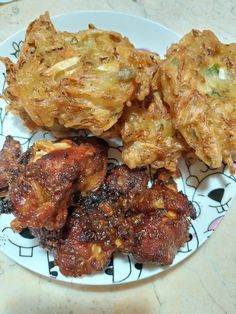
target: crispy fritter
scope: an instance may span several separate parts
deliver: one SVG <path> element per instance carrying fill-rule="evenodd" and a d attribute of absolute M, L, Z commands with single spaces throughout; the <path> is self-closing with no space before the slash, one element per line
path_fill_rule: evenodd
<path fill-rule="evenodd" d="M 27 126 L 31 129 L 42 128 L 56 132 L 66 129 L 87 129 L 98 135 L 112 127 L 121 115 L 124 106 L 134 99 L 143 100 L 149 94 L 151 80 L 159 62 L 159 57 L 154 54 L 136 50 L 128 39 L 115 32 L 100 30 L 92 26 L 87 30 L 74 33 L 56 31 L 47 12 L 30 24 L 27 30 L 25 41 L 20 52 L 17 64 L 12 63 L 9 58 L 0 58 L 7 66 L 7 80 L 8 86 L 4 92 L 4 98 L 10 102 L 8 109 L 21 117 Z"/>
<path fill-rule="evenodd" d="M 69 139 L 53 142 L 46 140 L 39 141 L 34 144 L 30 150 L 25 153 L 21 160 L 17 173 L 14 174 L 9 184 L 9 197 L 13 206 L 13 212 L 16 218 L 12 223 L 12 228 L 18 231 L 25 227 L 40 228 L 44 227 L 49 230 L 59 230 L 64 226 L 68 213 L 67 209 L 70 204 L 71 196 L 74 191 L 80 191 L 85 194 L 89 191 L 96 190 L 103 181 L 106 173 L 107 155 L 107 145 L 100 140 L 97 145 L 89 143 L 85 141 L 78 144 Z"/>
<path fill-rule="evenodd" d="M 11 136 L 7 136 L 3 147 L 1 151 L 0 152 L 0 195 L 6 192 L 8 188 L 8 184 L 9 180 L 12 175 L 13 172 L 17 169 L 17 165 L 20 157 L 21 155 L 21 150 L 20 143 L 12 138 Z"/>
<path fill-rule="evenodd" d="M 110 171 L 105 182 L 98 191 L 91 193 L 85 198 L 78 196 L 75 200 L 75 209 L 64 228 L 62 238 L 55 250 L 55 261 L 64 275 L 74 277 L 103 270 L 108 263 L 113 252 L 132 253 L 138 262 L 154 262 L 160 265 L 171 264 L 177 251 L 188 239 L 189 217 L 194 217 L 195 213 L 191 204 L 183 194 L 177 192 L 176 186 L 166 170 L 161 171 L 156 179 L 152 188 L 147 188 L 148 176 L 144 170 L 131 170 L 125 166 L 118 166 Z"/>
<path fill-rule="evenodd" d="M 173 127 L 171 119 L 169 114 L 162 102 L 159 95 L 156 91 L 152 97 L 142 102 L 134 102 L 132 106 L 126 109 L 121 119 L 121 135 L 124 145 L 122 153 L 122 157 L 125 163 L 132 169 L 138 166 L 146 165 L 150 165 L 154 168 L 160 168 L 164 167 L 169 170 L 176 171 L 176 164 L 184 148 L 184 144 L 177 135 Z"/>
<path fill-rule="evenodd" d="M 166 59 L 162 63 L 160 69 L 160 81 L 164 100 L 169 106 L 175 127 L 182 135 L 190 147 L 194 149 L 196 155 L 208 165 L 214 168 L 220 167 L 223 160 L 227 163 L 230 169 L 231 174 L 235 173 L 231 155 L 236 152 L 236 44 L 225 45 L 221 43 L 213 33 L 209 31 L 201 31 L 193 30 L 181 39 L 179 43 L 171 46 L 166 55 Z"/>

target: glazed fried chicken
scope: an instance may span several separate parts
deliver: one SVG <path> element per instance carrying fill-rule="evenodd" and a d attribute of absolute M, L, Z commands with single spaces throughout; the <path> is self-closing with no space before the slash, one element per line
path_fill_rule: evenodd
<path fill-rule="evenodd" d="M 98 191 L 90 193 L 85 199 L 78 195 L 74 202 L 75 209 L 64 228 L 63 236 L 55 250 L 55 261 L 64 275 L 74 277 L 103 270 L 108 263 L 113 252 L 132 253 L 138 262 L 154 262 L 160 265 L 171 264 L 177 251 L 188 240 L 189 217 L 194 217 L 195 213 L 191 204 L 183 194 L 177 192 L 175 183 L 171 180 L 168 172 L 161 170 L 154 182 L 152 188 L 147 188 L 148 176 L 144 170 L 131 170 L 124 166 L 118 166 L 110 171 L 104 183 Z"/>
<path fill-rule="evenodd" d="M 52 142 L 46 140 L 38 141 L 22 156 L 18 166 L 18 170 L 14 174 L 10 180 L 9 185 L 9 198 L 11 202 L 13 212 L 16 218 L 12 223 L 12 228 L 18 232 L 25 227 L 40 228 L 44 228 L 50 230 L 58 230 L 62 228 L 66 221 L 68 214 L 67 208 L 69 207 L 71 196 L 74 191 L 79 191 L 84 195 L 89 191 L 96 190 L 103 181 L 106 173 L 107 155 L 107 146 L 104 141 L 100 140 L 95 141 L 92 139 L 85 141 L 77 139 L 65 139 L 60 141 Z"/>
<path fill-rule="evenodd" d="M 10 102 L 8 109 L 21 117 L 26 125 L 32 130 L 42 128 L 59 133 L 68 129 L 88 129 L 98 136 L 115 124 L 122 113 L 124 106 L 128 105 L 132 99 L 143 100 L 149 94 L 152 76 L 156 71 L 160 58 L 156 55 L 135 49 L 128 39 L 115 32 L 100 30 L 91 25 L 89 29 L 73 33 L 56 31 L 47 12 L 29 25 L 24 43 L 21 49 L 16 65 L 9 58 L 0 58 L 6 64 L 8 85 L 4 92 L 4 98 Z"/>
<path fill-rule="evenodd" d="M 58 243 L 62 236 L 62 229 L 58 230 L 49 230 L 45 228 L 29 228 L 29 231 L 31 235 L 39 239 L 39 245 L 43 248 L 49 251 L 52 251 L 56 249 L 58 245 Z"/>
<path fill-rule="evenodd" d="M 108 264 L 113 253 L 118 252 L 126 254 L 132 254 L 139 263 L 154 262 L 158 265 L 166 265 L 171 264 L 179 248 L 187 241 L 190 218 L 195 218 L 195 210 L 184 194 L 178 192 L 170 172 L 164 169 L 159 169 L 155 175 L 152 184 L 146 168 L 130 169 L 126 166 L 111 166 L 107 172 L 107 160 L 108 146 L 104 141 L 96 138 L 71 138 L 52 142 L 47 140 L 38 141 L 20 157 L 16 170 L 12 173 L 8 183 L 9 187 L 8 204 L 16 218 L 11 225 L 16 233 L 28 227 L 33 235 L 39 238 L 41 246 L 53 252 L 55 256 L 55 264 L 59 267 L 62 275 L 75 277 L 104 270 Z M 12 146 L 7 148 L 12 152 Z"/>
<path fill-rule="evenodd" d="M 83 162 L 79 162 L 83 169 L 78 182 L 77 183 L 77 190 L 81 192 L 81 194 L 85 196 L 87 193 L 98 189 L 103 182 L 106 175 L 107 169 L 107 163 L 108 147 L 107 143 L 103 140 L 99 138 L 95 137 L 81 138 L 83 137 L 73 137 L 73 143 L 80 145 L 85 143 L 93 146 L 95 150 L 95 154 L 89 158 L 85 158 Z"/>
<path fill-rule="evenodd" d="M 183 37 L 178 44 L 173 45 L 167 50 L 166 58 L 162 63 L 160 67 L 160 77 L 161 89 L 165 103 L 169 105 L 175 128 L 180 131 L 186 142 L 195 152 L 198 157 L 211 167 L 216 168 L 220 167 L 223 161 L 227 163 L 230 169 L 232 176 L 235 172 L 232 156 L 236 151 L 236 51 L 236 44 L 226 45 L 220 42 L 216 36 L 210 31 L 201 31 L 193 30 Z"/>
<path fill-rule="evenodd" d="M 21 150 L 20 143 L 12 138 L 11 136 L 7 136 L 3 147 L 1 151 L 0 152 L 0 195 L 6 193 L 6 192 L 8 188 L 8 183 L 14 171 L 17 170 L 17 166 L 19 159 L 21 155 Z"/>
<path fill-rule="evenodd" d="M 184 194 L 177 192 L 177 187 L 170 175 L 167 171 L 160 170 L 157 174 L 153 187 L 140 203 L 142 210 L 146 211 L 150 214 L 145 216 L 140 223 L 136 226 L 134 239 L 135 243 L 132 253 L 137 261 L 143 263 L 151 261 L 156 262 L 160 265 L 167 265 L 171 264 L 179 248 L 188 240 L 189 218 L 195 219 L 195 210 Z M 156 195 L 160 195 L 157 200 Z"/>

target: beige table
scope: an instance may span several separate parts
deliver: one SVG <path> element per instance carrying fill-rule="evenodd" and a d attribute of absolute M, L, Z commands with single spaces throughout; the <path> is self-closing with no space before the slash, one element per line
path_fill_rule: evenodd
<path fill-rule="evenodd" d="M 236 313 L 236 202 L 233 202 L 231 209 L 219 228 L 206 244 L 187 260 L 171 270 L 153 278 L 133 284 L 116 287 L 88 287 L 72 286 L 46 279 L 20 267 L 0 253 L 0 314 L 19 314 L 38 313 L 42 314 L 109 313 L 119 314 L 128 313 L 142 313 L 146 314 L 157 313 L 193 313 L 205 314 L 212 313 Z M 42 12 L 48 10 L 53 15 L 73 10 L 98 9 L 120 11 L 146 17 L 157 21 L 181 34 L 188 32 L 192 28 L 208 28 L 214 31 L 226 41 L 236 41 L 236 0 L 227 1 L 219 0 L 178 1 L 170 0 L 98 0 L 72 1 L 47 0 L 24 0 L 0 6 L 0 42 L 4 39 L 27 24 Z"/>

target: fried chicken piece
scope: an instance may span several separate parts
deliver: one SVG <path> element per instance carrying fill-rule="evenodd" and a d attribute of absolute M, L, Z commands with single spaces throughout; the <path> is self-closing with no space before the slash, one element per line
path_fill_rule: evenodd
<path fill-rule="evenodd" d="M 185 216 L 176 217 L 170 217 L 163 215 L 153 214 L 155 215 L 145 216 L 142 221 L 135 229 L 135 244 L 133 248 L 133 255 L 137 262 L 142 263 L 150 262 L 154 262 L 160 265 L 168 265 L 172 264 L 174 258 L 179 248 L 180 248 L 187 242 L 188 238 L 189 223 Z"/>
<path fill-rule="evenodd" d="M 56 31 L 47 12 L 29 25 L 24 43 L 22 46 L 17 64 L 12 63 L 9 58 L 0 58 L 6 64 L 7 72 L 7 86 L 4 92 L 4 97 L 10 104 L 8 109 L 21 117 L 26 125 L 32 130 L 41 128 L 53 131 L 57 133 L 64 132 L 64 129 L 88 129 L 98 136 L 113 126 L 121 115 L 125 105 L 129 104 L 131 100 L 136 99 L 143 100 L 149 94 L 152 76 L 156 72 L 159 59 L 157 55 L 135 49 L 128 39 L 115 32 L 100 30 L 90 25 L 90 29 L 74 33 Z"/>
<path fill-rule="evenodd" d="M 75 209 L 64 228 L 65 232 L 55 251 L 55 261 L 64 275 L 74 277 L 103 270 L 110 260 L 112 253 L 118 251 L 124 253 L 132 253 L 138 262 L 154 262 L 160 265 L 171 264 L 177 251 L 188 239 L 189 217 L 194 217 L 195 212 L 193 207 L 184 194 L 177 192 L 176 185 L 166 170 L 160 171 L 151 189 L 147 187 L 148 176 L 145 170 L 139 169 L 131 170 L 126 166 L 117 166 L 109 172 L 105 182 L 98 191 L 90 193 L 85 199 L 78 195 L 75 201 Z"/>
<path fill-rule="evenodd" d="M 189 146 L 195 151 L 196 155 L 210 167 L 217 168 L 221 166 L 222 161 L 226 162 L 230 169 L 230 173 L 233 175 L 235 171 L 231 155 L 236 152 L 236 52 L 236 44 L 226 45 L 220 42 L 212 32 L 193 30 L 181 39 L 179 43 L 171 46 L 167 51 L 166 58 L 161 64 L 159 76 L 164 100 L 169 106 L 175 127 L 182 135 Z"/>
<path fill-rule="evenodd" d="M 45 140 L 39 141 L 34 144 L 30 150 L 26 152 L 21 161 L 18 171 L 10 181 L 9 196 L 13 206 L 13 212 L 16 218 L 12 223 L 12 228 L 18 232 L 25 227 L 38 228 L 44 228 L 48 230 L 58 230 L 62 228 L 66 221 L 72 193 L 78 190 L 85 193 L 89 191 L 96 190 L 103 181 L 106 171 L 107 157 L 107 146 L 104 142 L 102 147 L 102 140 L 99 141 L 97 146 L 84 141 L 78 145 L 73 141 L 69 139 L 59 140 L 61 141 L 52 142 Z M 96 166 L 91 169 L 87 169 L 88 165 L 92 165 Z"/>
<path fill-rule="evenodd" d="M 74 201 L 76 207 L 68 221 L 64 229 L 62 239 L 55 251 L 55 264 L 59 267 L 61 272 L 66 276 L 71 276 L 75 277 L 104 270 L 110 260 L 112 253 L 121 245 L 121 241 L 119 235 L 130 239 L 129 230 L 132 230 L 132 226 L 125 221 L 124 216 L 127 209 L 124 209 L 124 202 L 127 202 L 128 193 L 129 189 L 133 195 L 137 190 L 142 191 L 142 185 L 146 186 L 148 177 L 143 171 L 137 170 L 130 171 L 127 167 L 117 167 L 111 171 L 106 181 L 97 192 L 91 193 L 85 198 L 81 198 L 81 194 L 77 196 Z M 126 198 L 121 196 L 125 194 Z"/>
<path fill-rule="evenodd" d="M 105 230 L 105 223 L 108 229 L 107 222 L 102 216 L 100 219 L 100 213 L 93 212 L 90 218 L 85 214 L 81 213 L 70 217 L 65 229 L 62 243 L 56 248 L 55 263 L 59 267 L 62 275 L 76 277 L 86 274 L 90 274 L 99 271 L 103 271 L 109 262 L 112 254 L 116 248 L 115 244 L 104 241 L 104 239 L 99 239 L 97 235 L 92 231 L 92 226 L 99 223 L 103 224 L 103 230 Z M 113 232 L 110 229 L 109 236 Z"/>
<path fill-rule="evenodd" d="M 89 137 L 85 138 L 79 137 L 74 137 L 72 141 L 78 145 L 82 143 L 88 143 L 92 145 L 96 148 L 96 154 L 91 158 L 85 158 L 83 165 L 83 175 L 78 183 L 77 188 L 81 193 L 84 196 L 89 192 L 93 191 L 99 188 L 103 182 L 106 175 L 107 169 L 107 165 L 108 145 L 105 141 L 99 138 L 95 137 Z"/>
<path fill-rule="evenodd" d="M 151 188 L 145 190 L 145 196 L 141 193 L 136 194 L 133 199 L 132 206 L 136 211 L 140 211 L 147 213 L 151 213 L 155 211 L 164 209 L 168 210 L 171 217 L 173 211 L 173 216 L 177 215 L 189 217 L 195 220 L 195 210 L 192 204 L 182 192 L 178 192 L 176 184 L 170 172 L 163 168 L 158 170 L 155 175 L 153 184 Z M 130 192 L 129 194 L 129 200 L 130 198 Z"/>
<path fill-rule="evenodd" d="M 171 264 L 179 248 L 180 248 L 185 244 L 188 239 L 189 222 L 188 217 L 195 219 L 196 217 L 196 213 L 194 208 L 185 195 L 177 191 L 177 186 L 167 171 L 160 170 L 154 182 L 153 188 L 149 190 L 143 201 L 141 201 L 139 206 L 145 211 L 151 212 L 151 215 L 145 215 L 140 223 L 134 228 L 134 242 L 133 253 L 136 260 L 141 263 L 152 262 L 156 262 L 161 265 L 167 265 Z M 156 195 L 160 196 L 157 199 Z"/>
<path fill-rule="evenodd" d="M 55 250 L 58 245 L 59 241 L 62 237 L 62 229 L 58 230 L 48 230 L 45 228 L 29 228 L 29 230 L 32 235 L 33 236 L 39 239 L 39 245 L 43 248 L 49 251 L 51 251 Z"/>
<path fill-rule="evenodd" d="M 120 193 L 126 196 L 127 197 L 131 198 L 132 195 L 136 195 L 140 193 L 144 190 L 145 190 L 148 184 L 149 177 L 145 169 L 146 168 L 140 169 L 138 168 L 130 170 L 127 166 L 123 165 L 124 166 L 119 166 L 115 167 L 109 171 L 109 175 L 107 176 L 106 183 L 109 188 L 110 191 L 114 191 L 116 193 Z"/>
<path fill-rule="evenodd" d="M 0 195 L 4 197 L 8 188 L 8 183 L 11 176 L 14 171 L 16 171 L 18 162 L 21 155 L 21 150 L 20 143 L 12 138 L 11 136 L 7 136 L 4 143 L 2 150 L 0 152 Z"/>
<path fill-rule="evenodd" d="M 164 167 L 169 170 L 176 171 L 177 162 L 182 152 L 185 148 L 183 141 L 181 141 L 173 127 L 170 115 L 163 104 L 157 92 L 156 91 L 152 97 L 143 102 L 134 102 L 132 106 L 126 109 L 121 119 L 121 135 L 124 145 L 122 152 L 122 157 L 125 163 L 132 169 L 139 166 L 150 165 L 154 168 L 160 168 Z"/>

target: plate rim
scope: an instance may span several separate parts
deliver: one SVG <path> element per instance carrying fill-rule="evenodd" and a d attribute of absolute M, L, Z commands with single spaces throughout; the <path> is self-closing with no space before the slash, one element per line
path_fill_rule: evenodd
<path fill-rule="evenodd" d="M 50 15 L 50 19 L 53 21 L 55 19 L 69 15 L 86 14 L 110 14 L 120 16 L 124 16 L 142 20 L 144 22 L 156 25 L 161 28 L 163 28 L 167 31 L 170 32 L 179 38 L 181 38 L 181 35 L 177 33 L 177 32 L 158 22 L 148 18 L 141 16 L 132 14 L 124 13 L 120 11 L 99 10 L 77 10 L 73 11 L 67 11 L 69 12 L 54 15 Z M 4 40 L 0 41 L 0 46 L 3 45 L 9 40 L 13 37 L 18 35 L 22 32 L 25 32 L 28 27 L 29 26 L 25 26 L 23 27 L 6 38 Z M 37 16 L 38 17 L 48 11 L 47 10 Z M 36 19 L 36 18 L 28 22 L 29 24 Z"/>
<path fill-rule="evenodd" d="M 98 15 L 114 15 L 120 17 L 124 16 L 129 17 L 135 20 L 141 20 L 146 23 L 150 25 L 156 26 L 163 29 L 168 32 L 172 33 L 174 35 L 178 38 L 182 37 L 180 34 L 160 23 L 151 19 L 141 16 L 124 13 L 119 11 L 99 10 L 76 10 L 74 11 L 69 11 L 65 13 L 49 16 L 54 21 L 63 17 L 68 17 L 72 15 L 93 15 L 91 14 Z M 85 286 L 95 286 L 97 287 L 102 286 L 106 286 L 127 285 L 153 278 L 163 272 L 163 270 L 145 277 L 134 280 L 126 281 L 128 282 L 95 283 L 77 282 L 73 282 L 78 278 L 71 278 L 67 281 L 63 280 L 63 278 L 55 278 L 45 273 L 41 273 L 31 269 L 24 265 L 24 264 L 17 261 L 12 257 L 6 254 L 0 247 L 0 251 L 6 256 L 12 260 L 19 265 L 31 272 L 43 277 L 68 284 L 78 285 Z M 168 271 L 168 270 L 173 268 L 177 265 L 186 260 L 202 246 L 208 239 L 203 242 L 201 242 L 197 249 L 194 250 L 183 258 L 171 265 L 165 267 L 164 271 Z M 25 35 L 25 32 L 28 26 L 20 28 L 21 29 L 9 36 L 7 38 L 0 42 L 0 48 L 10 41 L 12 39 L 22 33 Z M 210 237 L 215 231 L 208 236 Z M 235 198 L 236 194 L 232 197 Z M 230 207 L 231 209 L 232 203 Z"/>

